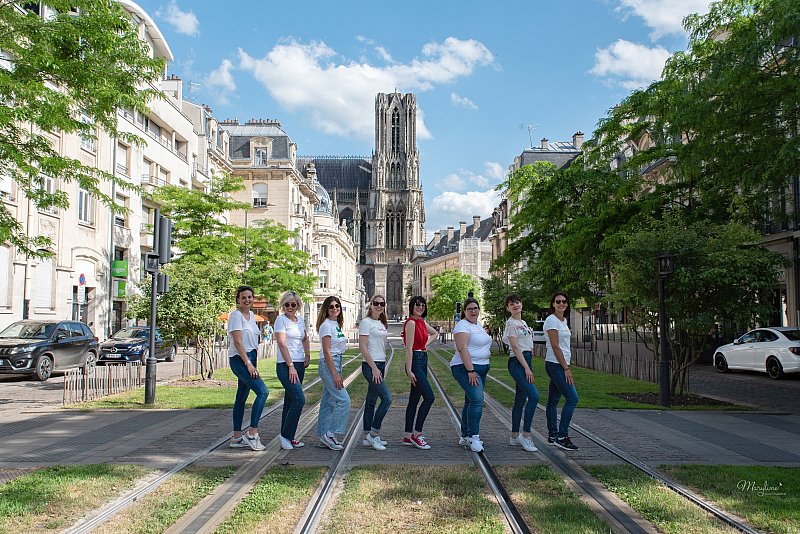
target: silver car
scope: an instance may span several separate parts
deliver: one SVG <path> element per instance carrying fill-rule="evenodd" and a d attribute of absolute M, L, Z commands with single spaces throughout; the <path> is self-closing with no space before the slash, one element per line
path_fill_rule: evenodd
<path fill-rule="evenodd" d="M 756 329 L 746 333 L 732 343 L 719 347 L 714 353 L 713 364 L 717 371 L 722 373 L 737 369 L 765 372 L 773 379 L 779 379 L 786 373 L 800 372 L 800 328 L 794 327 L 767 327 Z"/>

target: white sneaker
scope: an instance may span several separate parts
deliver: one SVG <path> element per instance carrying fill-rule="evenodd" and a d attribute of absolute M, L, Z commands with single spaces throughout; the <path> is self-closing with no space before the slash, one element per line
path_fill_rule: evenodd
<path fill-rule="evenodd" d="M 369 444 L 374 450 L 382 451 L 386 450 L 386 446 L 382 442 L 379 436 L 374 437 L 369 433 L 365 435 L 364 443 Z"/>
<path fill-rule="evenodd" d="M 385 447 L 388 443 L 388 441 L 384 440 L 378 436 L 374 439 L 376 439 Z M 362 442 L 362 445 L 366 447 L 370 447 L 372 446 L 370 442 L 365 438 Z"/>
<path fill-rule="evenodd" d="M 460 437 L 459 440 L 459 446 L 469 446 L 470 444 L 471 438 L 465 437 Z"/>
<path fill-rule="evenodd" d="M 259 451 L 264 450 L 266 447 L 261 443 L 259 434 L 255 436 L 251 436 L 246 432 L 242 434 L 242 435 L 249 446 L 252 450 Z"/>
<path fill-rule="evenodd" d="M 290 440 L 291 444 L 293 447 L 294 448 L 301 448 L 305 445 L 303 441 L 297 440 Z"/>
<path fill-rule="evenodd" d="M 279 437 L 280 445 L 283 450 L 291 450 L 294 448 L 290 440 L 280 435 Z"/>
<path fill-rule="evenodd" d="M 480 439 L 478 435 L 473 435 L 470 439 L 469 443 L 470 447 L 473 452 L 480 452 L 484 450 L 483 443 Z"/>
<path fill-rule="evenodd" d="M 521 434 L 516 438 L 517 443 L 527 452 L 537 452 L 538 450 L 534 444 L 532 438 L 526 437 Z"/>
<path fill-rule="evenodd" d="M 249 443 L 245 440 L 243 436 L 237 437 L 239 438 L 232 437 L 229 443 L 229 448 L 244 448 L 249 447 Z"/>
<path fill-rule="evenodd" d="M 332 450 L 342 450 L 343 448 L 342 444 L 337 441 L 335 437 L 328 436 L 327 434 L 319 435 L 319 439 L 322 447 L 326 447 Z"/>

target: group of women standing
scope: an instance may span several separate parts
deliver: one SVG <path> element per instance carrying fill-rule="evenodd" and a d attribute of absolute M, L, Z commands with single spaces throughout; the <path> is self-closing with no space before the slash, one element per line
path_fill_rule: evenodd
<path fill-rule="evenodd" d="M 233 412 L 233 435 L 229 446 L 264 450 L 258 432 L 258 423 L 268 396 L 268 390 L 255 367 L 259 330 L 251 309 L 254 294 L 251 286 L 240 286 L 236 293 L 237 309 L 229 315 L 231 369 L 239 380 Z M 479 322 L 480 306 L 477 299 L 470 297 L 463 302 L 460 319 L 453 330 L 456 351 L 450 362 L 451 373 L 465 393 L 459 444 L 477 452 L 484 451 L 479 429 L 484 403 L 484 386 L 489 369 L 492 339 Z M 323 301 L 316 323 L 321 345 L 318 371 L 323 387 L 316 432 L 321 446 L 340 451 L 344 445 L 337 437 L 345 433 L 351 402 L 342 377 L 342 358 L 346 347 L 341 300 L 330 295 Z M 310 344 L 304 319 L 299 312 L 303 302 L 295 292 L 287 292 L 280 299 L 281 314 L 275 322 L 274 333 L 278 349 L 276 373 L 285 391 L 279 438 L 281 447 L 286 450 L 303 447 L 304 443 L 296 439 L 297 426 L 305 401 L 302 385 L 306 369 L 310 362 Z M 568 435 L 568 429 L 578 398 L 570 368 L 570 332 L 565 315 L 568 305 L 568 296 L 560 292 L 552 296 L 549 315 L 544 324 L 546 339 L 545 369 L 550 380 L 546 413 L 549 444 L 568 450 L 577 450 Z M 428 346 L 438 338 L 438 331 L 426 322 L 427 304 L 422 296 L 411 298 L 402 334 L 405 345 L 405 371 L 411 386 L 406 410 L 403 444 L 425 450 L 431 447 L 421 432 L 435 397 L 428 378 Z M 392 403 L 392 396 L 385 382 L 387 331 L 386 298 L 376 294 L 369 303 L 367 316 L 359 324 L 359 348 L 363 358 L 362 374 L 368 385 L 363 421 L 363 445 L 382 451 L 388 443 L 379 436 L 383 421 Z M 539 398 L 532 369 L 533 332 L 522 318 L 523 303 L 519 295 L 511 293 L 504 302 L 508 315 L 502 340 L 510 347 L 508 370 L 516 385 L 510 444 L 531 452 L 537 451 L 531 435 L 532 421 Z M 251 389 L 255 394 L 248 431 L 242 432 L 245 403 Z M 566 401 L 559 420 L 557 407 L 562 395 Z"/>

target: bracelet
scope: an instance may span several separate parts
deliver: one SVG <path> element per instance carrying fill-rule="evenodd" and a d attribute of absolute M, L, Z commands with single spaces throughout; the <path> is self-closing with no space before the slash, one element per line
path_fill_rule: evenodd
<path fill-rule="evenodd" d="M 565 371 L 569 371 L 570 369 L 570 367 L 568 366 L 564 367 L 561 368 Z"/>
<path fill-rule="evenodd" d="M 477 372 L 473 369 L 471 370 L 467 370 L 468 373 L 473 373 Z"/>

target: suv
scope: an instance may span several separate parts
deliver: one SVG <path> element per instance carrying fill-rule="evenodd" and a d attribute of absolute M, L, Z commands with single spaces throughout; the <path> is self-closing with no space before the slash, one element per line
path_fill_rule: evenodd
<path fill-rule="evenodd" d="M 145 364 L 149 354 L 149 342 L 150 328 L 146 326 L 138 326 L 120 329 L 113 336 L 101 344 L 98 364 L 138 362 Z M 171 362 L 175 360 L 178 345 L 173 341 L 164 341 L 157 327 L 155 333 L 156 359 Z"/>
<path fill-rule="evenodd" d="M 22 320 L 12 324 L 0 332 L 0 374 L 23 374 L 34 375 L 39 381 L 46 381 L 51 375 L 53 371 L 74 368 L 88 369 L 95 365 L 99 351 L 98 340 L 86 324 L 74 321 L 32 320 Z"/>

